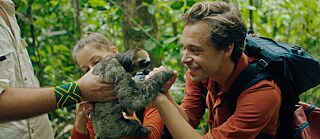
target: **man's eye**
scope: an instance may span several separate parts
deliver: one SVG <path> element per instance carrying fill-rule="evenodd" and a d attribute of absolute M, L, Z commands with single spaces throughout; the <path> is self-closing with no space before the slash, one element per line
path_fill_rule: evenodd
<path fill-rule="evenodd" d="M 190 49 L 190 53 L 191 52 L 196 54 L 200 52 L 200 50 L 196 49 Z"/>

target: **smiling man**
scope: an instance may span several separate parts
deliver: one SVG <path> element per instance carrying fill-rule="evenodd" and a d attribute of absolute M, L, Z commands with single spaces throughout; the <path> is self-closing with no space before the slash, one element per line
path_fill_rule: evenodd
<path fill-rule="evenodd" d="M 157 107 L 167 127 L 174 138 L 189 139 L 205 138 L 227 139 L 248 139 L 269 137 L 274 138 L 279 125 L 278 118 L 281 101 L 281 93 L 277 84 L 272 80 L 263 80 L 242 92 L 238 98 L 235 112 L 233 114 L 227 105 L 229 100 L 224 98 L 228 92 L 231 86 L 238 77 L 240 73 L 249 65 L 247 56 L 243 53 L 245 36 L 247 31 L 243 20 L 239 10 L 235 6 L 222 2 L 198 2 L 193 6 L 184 14 L 183 19 L 185 23 L 185 27 L 183 31 L 182 40 L 184 54 L 181 61 L 187 66 L 185 96 L 180 107 L 174 102 L 168 91 L 165 91 L 165 95 L 159 94 L 150 105 Z M 209 114 L 208 118 L 209 130 L 204 136 L 201 135 L 193 129 L 198 126 L 206 108 L 208 108 Z M 160 68 L 152 70 L 151 74 L 164 69 Z M 207 95 L 203 96 L 202 90 L 208 90 Z"/>

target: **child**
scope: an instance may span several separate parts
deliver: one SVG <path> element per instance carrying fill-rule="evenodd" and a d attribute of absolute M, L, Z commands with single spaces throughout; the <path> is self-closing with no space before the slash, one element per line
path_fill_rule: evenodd
<path fill-rule="evenodd" d="M 91 69 L 103 58 L 107 56 L 118 52 L 117 48 L 113 44 L 112 42 L 107 39 L 104 35 L 97 33 L 86 33 L 76 45 L 73 50 L 73 57 L 76 63 L 80 68 L 82 72 L 86 73 Z M 94 139 L 94 132 L 92 124 L 90 120 L 89 114 L 93 106 L 90 102 L 84 102 L 79 104 L 78 103 L 76 110 L 77 114 L 73 130 L 72 131 L 72 139 Z M 164 124 L 156 108 L 145 108 L 144 111 L 139 112 L 137 119 L 141 121 L 142 125 L 151 128 L 151 134 L 148 136 L 142 137 L 135 137 L 140 139 L 142 138 L 149 139 L 157 139 L 161 138 L 163 128 Z M 136 138 L 134 137 L 125 137 L 131 139 Z"/>

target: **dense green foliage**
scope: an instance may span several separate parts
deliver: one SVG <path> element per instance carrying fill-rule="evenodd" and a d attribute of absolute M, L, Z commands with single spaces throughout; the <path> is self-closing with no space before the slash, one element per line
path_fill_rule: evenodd
<path fill-rule="evenodd" d="M 124 51 L 123 31 L 121 27 L 121 15 L 128 16 L 121 7 L 121 0 L 61 0 L 57 1 L 35 0 L 16 0 L 17 19 L 21 28 L 21 36 L 26 39 L 29 45 L 28 49 L 36 74 L 39 79 L 42 86 L 48 86 L 60 84 L 78 79 L 81 75 L 80 71 L 76 66 L 71 56 L 72 49 L 74 45 L 84 32 L 91 31 L 103 33 L 110 38 L 121 51 Z M 320 59 L 320 14 L 320 3 L 316 0 L 300 1 L 302 0 L 285 0 L 281 1 L 275 0 L 231 0 L 230 2 L 235 4 L 240 8 L 249 28 L 254 30 L 260 36 L 270 37 L 285 43 L 293 43 L 301 46 L 318 59 Z M 146 6 L 150 14 L 155 15 L 158 28 L 157 37 L 148 36 L 151 37 L 144 42 L 145 48 L 151 52 L 151 55 L 155 55 L 163 58 L 162 64 L 170 68 L 177 70 L 179 74 L 179 78 L 172 89 L 172 94 L 179 103 L 183 97 L 184 81 L 184 74 L 185 68 L 180 61 L 183 51 L 180 39 L 183 26 L 180 16 L 193 4 L 199 0 L 177 0 L 173 1 L 165 0 L 143 0 L 142 5 L 135 7 L 138 8 Z M 60 109 L 49 114 L 54 128 L 56 138 L 67 138 L 70 134 L 75 115 L 71 108 Z M 303 101 L 309 102 L 320 106 L 320 85 L 310 90 L 301 97 Z M 148 26 L 139 25 L 139 21 L 130 17 L 126 18 L 136 22 L 135 30 L 147 34 L 152 28 Z M 205 126 L 205 122 L 202 122 L 198 131 L 203 133 Z"/>

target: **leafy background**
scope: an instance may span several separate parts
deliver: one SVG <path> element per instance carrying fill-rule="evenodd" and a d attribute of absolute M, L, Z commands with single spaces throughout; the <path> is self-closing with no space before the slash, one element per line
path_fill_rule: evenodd
<path fill-rule="evenodd" d="M 109 37 L 116 45 L 120 51 L 136 47 L 144 48 L 149 51 L 153 61 L 153 66 L 164 65 L 178 71 L 179 75 L 177 81 L 172 89 L 172 94 L 179 104 L 184 94 L 184 74 L 185 68 L 181 63 L 182 52 L 180 40 L 183 27 L 183 23 L 179 17 L 198 0 L 137 0 L 133 1 L 121 0 L 14 0 L 17 13 L 17 17 L 21 30 L 21 35 L 29 44 L 28 49 L 33 65 L 36 74 L 42 86 L 49 86 L 61 84 L 71 81 L 77 80 L 81 75 L 80 71 L 73 62 L 71 55 L 72 49 L 76 42 L 85 32 L 90 31 L 99 32 Z M 316 58 L 320 60 L 320 32 L 319 28 L 320 24 L 320 0 L 307 0 L 305 1 L 297 0 L 223 0 L 239 7 L 241 11 L 249 29 L 255 31 L 258 36 L 263 36 L 273 38 L 278 41 L 285 43 L 295 44 L 303 48 Z M 55 134 L 55 138 L 69 138 L 75 117 L 74 106 L 62 109 L 59 109 L 49 113 Z M 320 85 L 309 90 L 301 96 L 301 100 L 320 106 Z M 198 129 L 199 133 L 205 133 L 207 125 L 206 122 L 207 115 L 205 115 Z"/>

